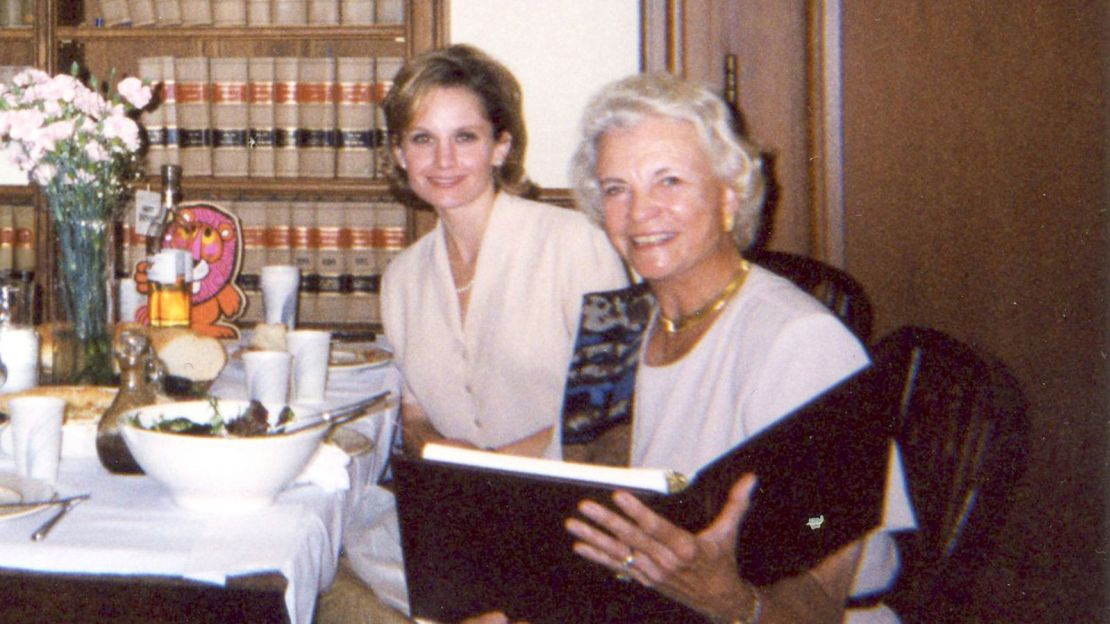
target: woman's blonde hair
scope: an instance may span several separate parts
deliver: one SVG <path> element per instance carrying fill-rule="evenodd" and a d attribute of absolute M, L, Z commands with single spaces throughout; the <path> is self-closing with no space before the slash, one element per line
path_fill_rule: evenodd
<path fill-rule="evenodd" d="M 520 85 L 511 72 L 499 62 L 473 46 L 458 44 L 443 49 L 431 51 L 415 57 L 405 64 L 395 77 L 393 85 L 382 103 L 386 124 L 386 174 L 399 194 L 408 199 L 414 198 L 405 170 L 395 160 L 392 149 L 400 144 L 403 133 L 410 125 L 417 110 L 428 93 L 438 88 L 462 87 L 468 90 L 478 98 L 486 118 L 492 123 L 494 139 L 500 139 L 506 132 L 511 138 L 511 147 L 502 165 L 494 169 L 493 175 L 496 188 L 513 194 L 522 195 L 531 188 L 523 165 L 527 142 Z"/>
<path fill-rule="evenodd" d="M 716 175 L 736 192 L 739 202 L 733 234 L 739 248 L 744 251 L 754 240 L 759 225 L 765 190 L 765 180 L 759 154 L 734 131 L 732 113 L 721 98 L 707 89 L 668 73 L 634 75 L 609 84 L 592 98 L 583 115 L 579 145 L 572 159 L 570 173 L 577 206 L 600 225 L 603 221 L 602 195 L 596 173 L 598 141 L 609 129 L 632 127 L 646 116 L 658 116 L 687 121 L 693 124 L 705 152 L 713 164 Z"/>

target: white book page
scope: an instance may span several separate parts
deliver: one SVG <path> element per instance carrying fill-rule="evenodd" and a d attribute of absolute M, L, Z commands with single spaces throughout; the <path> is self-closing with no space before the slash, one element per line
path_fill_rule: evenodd
<path fill-rule="evenodd" d="M 428 460 L 480 467 L 524 474 L 531 474 L 603 484 L 616 487 L 647 490 L 666 494 L 672 492 L 675 475 L 669 470 L 645 468 L 624 468 L 518 456 L 431 443 L 424 446 L 423 458 Z"/>

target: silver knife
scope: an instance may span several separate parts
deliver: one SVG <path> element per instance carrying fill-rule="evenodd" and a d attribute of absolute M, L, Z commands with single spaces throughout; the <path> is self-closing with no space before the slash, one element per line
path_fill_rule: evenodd
<path fill-rule="evenodd" d="M 31 541 L 40 541 L 45 538 L 58 522 L 73 508 L 89 497 L 87 494 L 82 496 L 72 497 L 48 520 L 35 531 L 31 536 Z"/>
<path fill-rule="evenodd" d="M 365 399 L 327 411 L 316 414 L 310 419 L 302 423 L 292 423 L 293 427 L 283 427 L 275 431 L 276 434 L 289 434 L 327 424 L 330 427 L 335 427 L 348 422 L 362 416 L 362 412 L 367 411 L 379 405 L 384 405 L 391 394 L 389 391 L 384 391 Z"/>
<path fill-rule="evenodd" d="M 79 499 L 83 500 L 89 497 L 89 494 L 78 495 L 44 500 L 0 503 L 0 509 L 27 508 L 52 506 L 59 505 L 63 505 L 73 500 Z"/>

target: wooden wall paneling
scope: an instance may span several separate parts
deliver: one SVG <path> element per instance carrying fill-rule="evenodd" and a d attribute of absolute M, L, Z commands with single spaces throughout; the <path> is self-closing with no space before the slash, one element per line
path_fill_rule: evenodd
<path fill-rule="evenodd" d="M 1107 12 L 1103 4 L 1084 1 L 990 3 L 942 0 L 925 3 L 891 3 L 880 0 L 843 0 L 844 188 L 847 267 L 866 287 L 876 305 L 878 334 L 908 322 L 934 326 L 1001 358 L 1021 380 L 1030 402 L 1031 443 L 1026 483 L 1013 494 L 1019 502 L 1003 531 L 1009 548 L 981 579 L 980 605 L 967 605 L 972 622 L 1103 622 L 1106 611 L 1104 507 L 1108 398 L 1107 121 L 1105 66 Z"/>
<path fill-rule="evenodd" d="M 770 236 L 768 246 L 780 249 L 815 255 L 819 238 L 812 213 L 812 162 L 810 158 L 812 129 L 809 76 L 809 2 L 802 0 L 684 0 L 664 10 L 657 6 L 648 15 L 645 58 L 654 66 L 660 63 L 660 45 L 675 45 L 673 56 L 674 70 L 683 76 L 723 93 L 725 56 L 732 53 L 737 57 L 739 102 L 745 133 L 769 157 L 777 187 L 768 211 Z"/>

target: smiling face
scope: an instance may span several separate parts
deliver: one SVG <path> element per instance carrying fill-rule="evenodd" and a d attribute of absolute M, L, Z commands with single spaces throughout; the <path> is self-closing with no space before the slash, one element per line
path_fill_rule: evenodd
<path fill-rule="evenodd" d="M 629 127 L 616 127 L 604 132 L 598 143 L 597 178 L 600 184 L 605 228 L 611 242 L 625 260 L 642 276 L 654 284 L 708 279 L 716 270 L 723 268 L 727 276 L 734 268 L 738 252 L 730 235 L 725 229 L 726 216 L 738 209 L 735 193 L 718 178 L 692 124 L 687 121 L 657 116 L 647 116 Z"/>
<path fill-rule="evenodd" d="M 492 124 L 487 118 L 478 98 L 465 87 L 443 87 L 429 91 L 417 109 L 410 125 L 403 133 L 394 151 L 395 157 L 405 170 L 411 190 L 441 213 L 457 208 L 470 206 L 481 200 L 491 200 L 494 193 L 493 169 L 505 159 L 511 144 L 511 137 L 507 134 L 494 138 Z"/>

